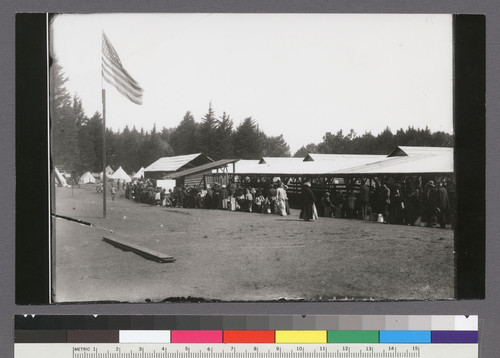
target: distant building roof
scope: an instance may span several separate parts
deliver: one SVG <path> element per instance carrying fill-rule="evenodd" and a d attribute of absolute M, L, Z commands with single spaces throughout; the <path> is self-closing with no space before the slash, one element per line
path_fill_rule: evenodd
<path fill-rule="evenodd" d="M 236 162 L 240 159 L 223 159 L 209 163 L 192 168 L 184 170 L 167 175 L 168 179 L 174 179 L 187 176 L 187 175 L 191 175 L 205 172 Z"/>
<path fill-rule="evenodd" d="M 212 162 L 213 160 L 201 153 L 197 153 L 193 154 L 184 155 L 168 157 L 163 157 L 159 159 L 144 169 L 144 172 L 174 172 L 184 168 L 183 167 L 189 168 L 190 167 L 195 167 L 197 163 L 190 163 L 195 161 L 204 162 L 199 164 L 204 164 L 207 162 Z"/>

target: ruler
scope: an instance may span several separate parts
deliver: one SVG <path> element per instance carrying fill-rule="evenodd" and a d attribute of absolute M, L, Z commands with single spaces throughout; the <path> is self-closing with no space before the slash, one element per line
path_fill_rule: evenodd
<path fill-rule="evenodd" d="M 464 358 L 478 358 L 478 344 L 473 344 L 224 344 L 178 344 L 174 343 L 162 344 L 69 344 L 65 343 L 53 344 L 15 344 L 15 358 L 156 358 L 441 358 L 445 357 Z"/>

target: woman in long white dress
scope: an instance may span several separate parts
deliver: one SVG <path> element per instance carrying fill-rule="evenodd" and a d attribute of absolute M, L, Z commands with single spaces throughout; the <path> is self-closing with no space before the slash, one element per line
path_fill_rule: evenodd
<path fill-rule="evenodd" d="M 287 197 L 285 187 L 284 189 L 284 184 L 281 182 L 277 190 L 277 202 L 278 212 L 281 216 L 285 216 L 287 215 L 286 208 L 286 201 Z"/>

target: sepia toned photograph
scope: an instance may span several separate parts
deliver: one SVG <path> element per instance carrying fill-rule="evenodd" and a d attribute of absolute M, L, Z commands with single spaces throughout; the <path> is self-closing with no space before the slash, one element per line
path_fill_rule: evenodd
<path fill-rule="evenodd" d="M 188 302 L 452 300 L 456 298 L 457 181 L 455 157 L 453 15 L 442 14 L 68 14 L 49 15 L 49 126 L 51 242 L 51 290 L 53 303 L 88 302 Z"/>

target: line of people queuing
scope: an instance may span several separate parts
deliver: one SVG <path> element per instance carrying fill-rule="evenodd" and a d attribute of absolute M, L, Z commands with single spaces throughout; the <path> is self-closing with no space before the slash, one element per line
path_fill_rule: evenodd
<path fill-rule="evenodd" d="M 206 190 L 199 187 L 175 187 L 169 190 L 157 188 L 153 180 L 148 179 L 144 180 L 140 180 L 125 184 L 125 198 L 138 202 L 156 206 L 175 207 L 215 209 L 252 212 L 268 214 L 278 214 L 283 216 L 290 215 L 288 199 L 286 191 L 287 187 L 281 182 L 277 182 L 265 188 L 241 187 L 231 184 L 227 186 L 218 184 L 217 183 L 212 186 L 208 186 Z"/>
<path fill-rule="evenodd" d="M 325 192 L 321 199 L 317 200 L 310 182 L 306 182 L 302 185 L 300 218 L 309 221 L 316 220 L 318 216 L 344 218 L 357 218 L 365 220 L 376 220 L 381 218 L 384 223 L 411 225 L 419 225 L 424 222 L 431 227 L 439 225 L 443 229 L 449 221 L 454 227 L 455 193 L 455 182 L 448 178 L 441 178 L 435 183 L 431 180 L 424 184 L 419 181 L 413 181 L 411 176 L 400 180 L 385 182 L 376 179 L 372 182 L 363 179 L 358 190 L 354 190 L 354 185 L 348 185 L 345 191 Z M 260 213 L 267 214 L 290 215 L 290 210 L 287 192 L 288 187 L 281 181 L 260 188 L 236 186 L 233 182 L 227 186 L 215 184 L 205 190 L 199 187 L 175 187 L 169 190 L 157 188 L 154 180 L 143 179 L 128 183 L 122 183 L 126 199 L 157 206 L 214 209 Z M 111 185 L 113 200 L 115 192 L 121 187 Z"/>
<path fill-rule="evenodd" d="M 346 192 L 333 191 L 333 193 L 326 192 L 321 200 L 324 216 L 329 217 L 358 218 L 365 220 L 374 220 L 381 219 L 384 223 L 420 226 L 423 221 L 428 227 L 438 226 L 444 229 L 449 222 L 454 228 L 455 192 L 455 183 L 453 179 L 443 177 L 435 182 L 431 180 L 424 184 L 418 181 L 414 181 L 409 177 L 389 183 L 376 180 L 370 185 L 370 180 L 363 180 L 356 194 L 352 186 L 347 188 Z"/>

